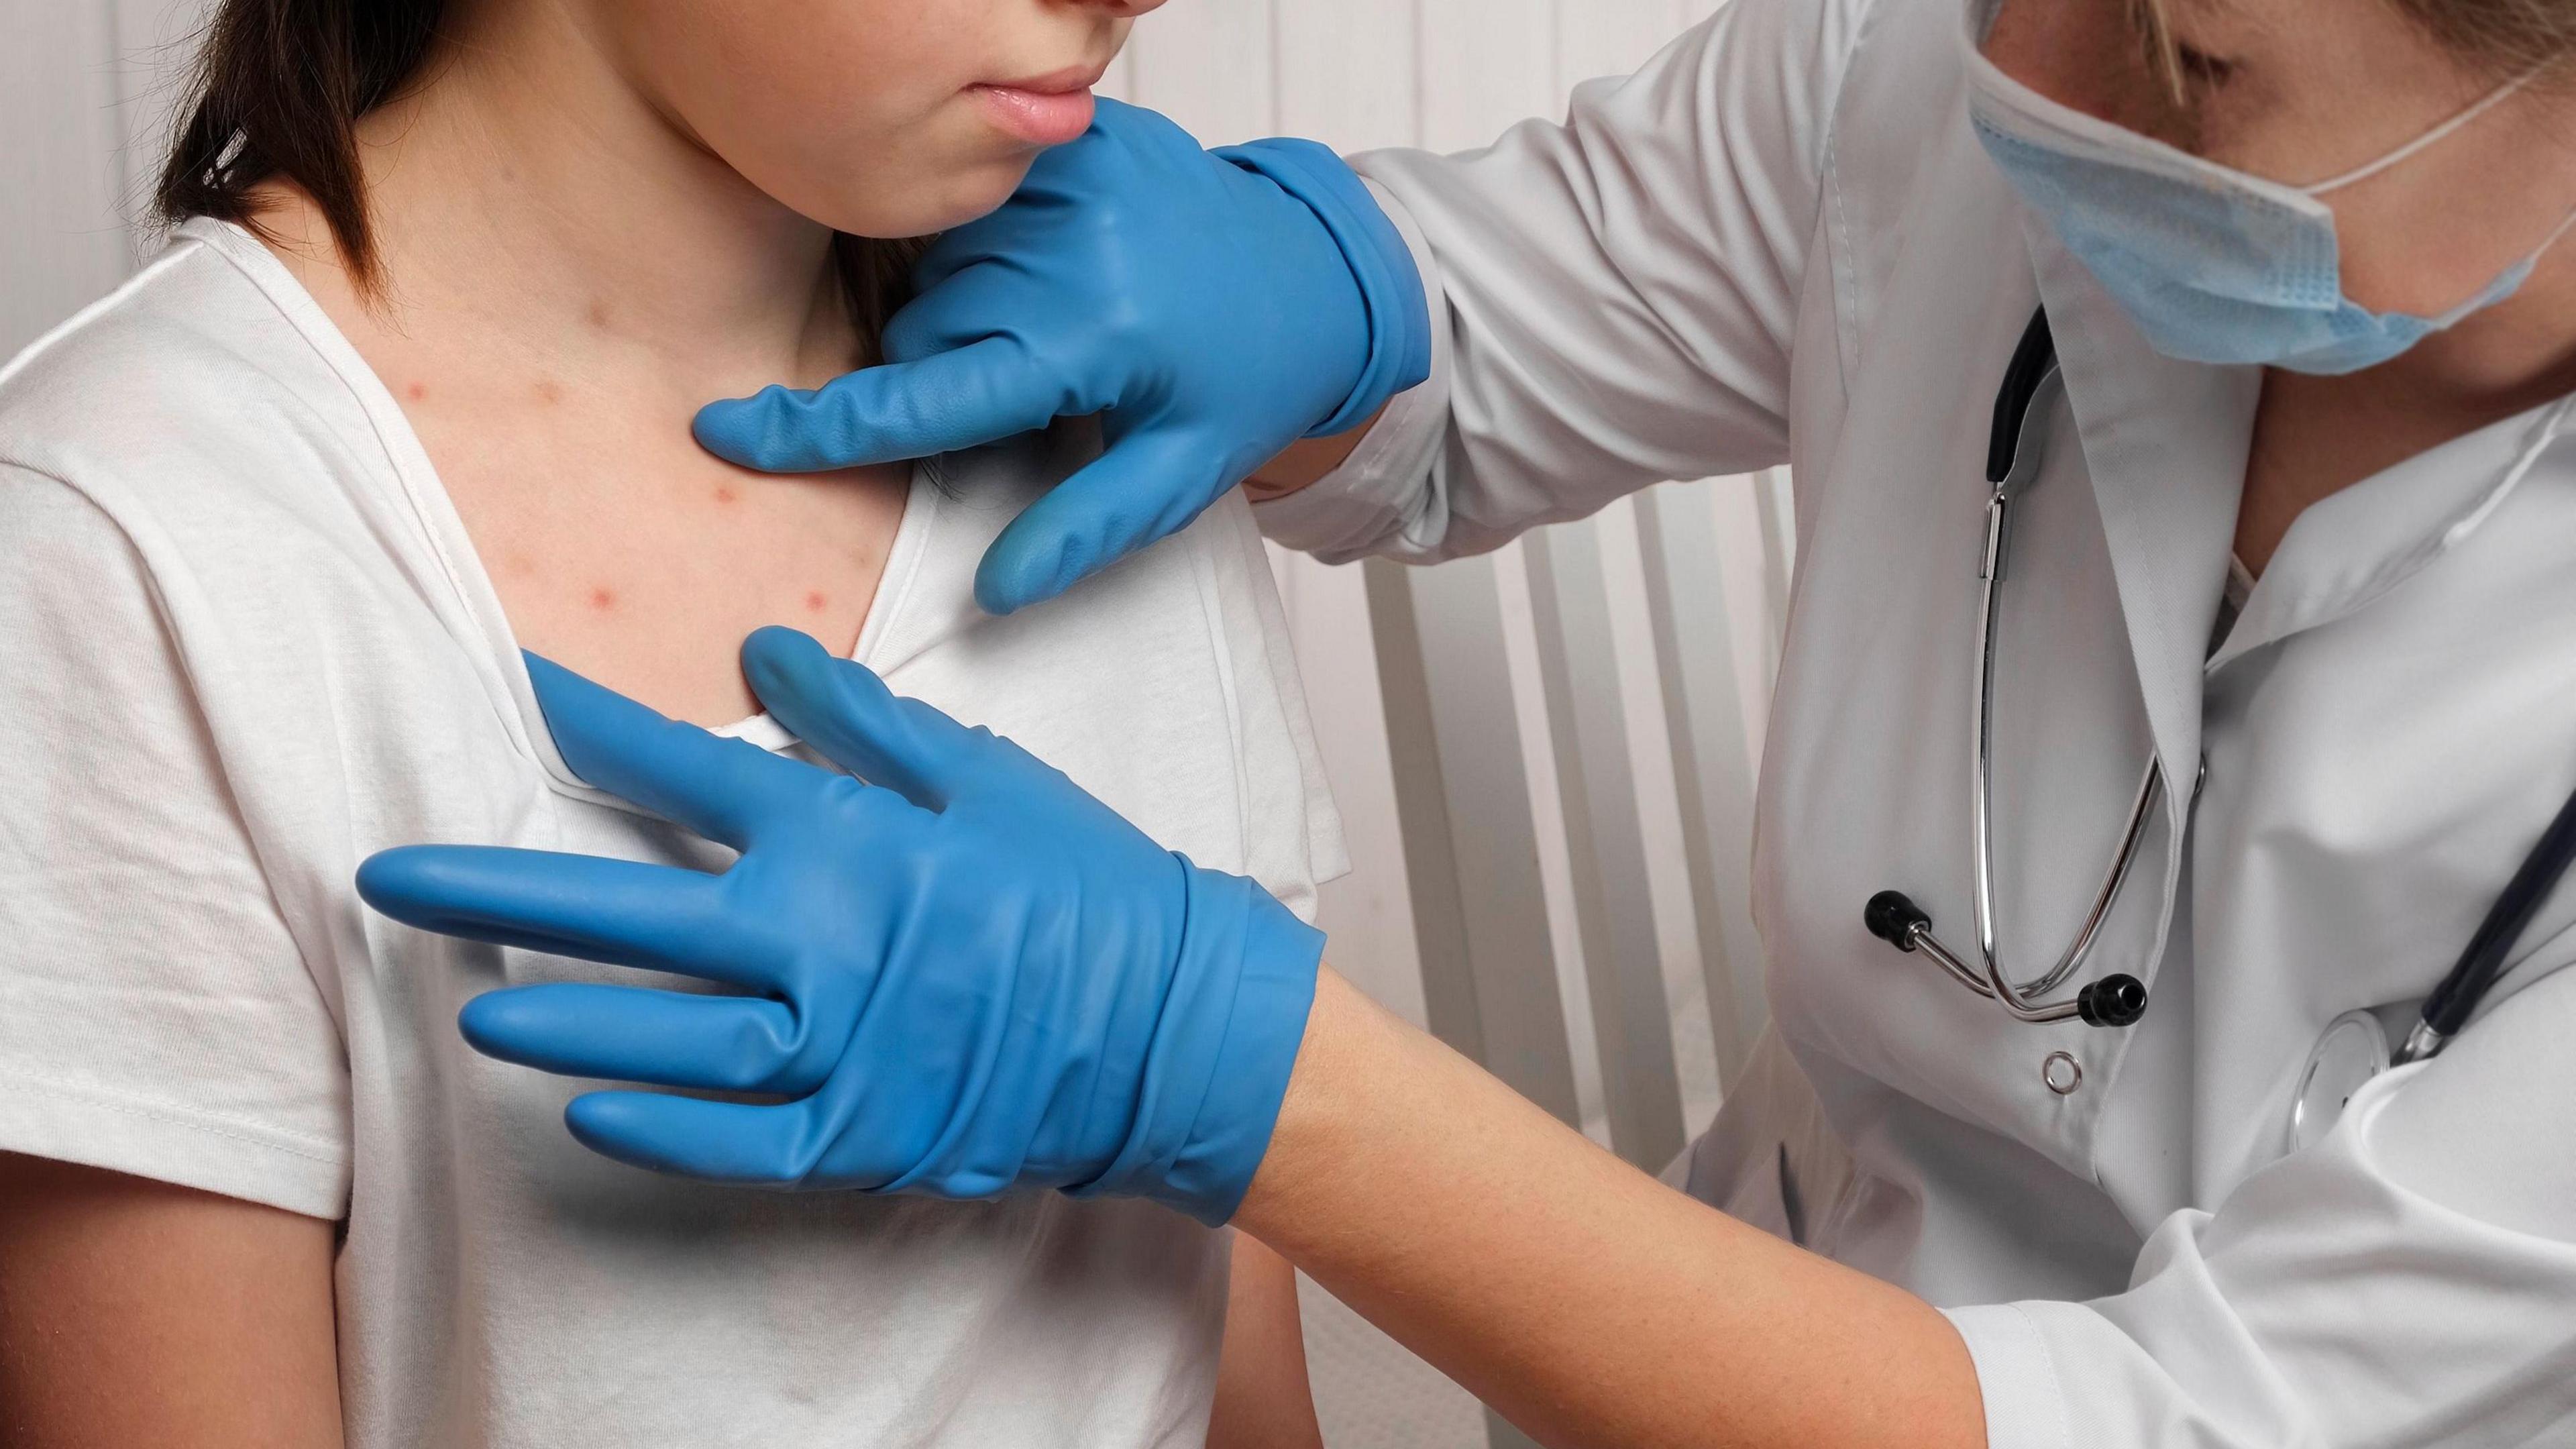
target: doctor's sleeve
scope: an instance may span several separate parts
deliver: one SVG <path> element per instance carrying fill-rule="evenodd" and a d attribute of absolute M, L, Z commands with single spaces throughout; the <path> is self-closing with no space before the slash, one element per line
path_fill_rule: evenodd
<path fill-rule="evenodd" d="M 0 720 L 0 1115 L 0 1150 L 95 1166 L 330 1219 L 344 1213 L 350 1167 L 348 1073 L 339 1025 L 284 919 L 230 788 L 156 580 L 126 532 L 86 495 L 58 479 L 0 462 Z"/>
<path fill-rule="evenodd" d="M 1563 123 L 1525 122 L 1488 150 L 1449 157 L 1414 151 L 1371 152 L 1352 161 L 1411 244 L 1432 306 L 1436 350 L 1431 381 L 1397 398 L 1342 470 L 1312 487 L 1260 506 L 1262 528 L 1276 540 L 1336 562 L 1374 552 L 1419 562 L 1489 550 L 1531 526 L 1582 516 L 1653 482 L 1746 472 L 1786 461 L 1791 344 L 1818 234 L 1832 116 L 1869 0 L 1735 0 L 1631 76 L 1581 86 Z"/>
<path fill-rule="evenodd" d="M 2177 1213 L 2150 1237 L 2126 1293 L 2089 1303 L 2027 1303 L 1952 1311 L 1978 1367 L 1994 1449 L 2341 1449 L 2345 1446 L 2576 1444 L 2576 1051 L 2576 971 L 2561 970 L 2494 1008 L 2431 1063 L 2383 1075 L 2357 1095 L 2329 1140 L 2254 1175 L 2213 1213 Z"/>

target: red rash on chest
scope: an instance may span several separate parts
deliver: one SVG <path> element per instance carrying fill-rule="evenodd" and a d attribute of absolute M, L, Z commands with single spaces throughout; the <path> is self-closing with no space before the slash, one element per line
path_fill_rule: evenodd
<path fill-rule="evenodd" d="M 603 586 L 593 588 L 589 595 L 589 603 L 594 609 L 605 611 L 613 608 L 616 602 L 616 596 L 613 590 Z"/>

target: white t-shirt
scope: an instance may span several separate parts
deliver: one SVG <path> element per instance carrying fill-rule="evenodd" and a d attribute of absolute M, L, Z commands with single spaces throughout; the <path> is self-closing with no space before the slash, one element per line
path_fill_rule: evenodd
<path fill-rule="evenodd" d="M 138 278 L 0 371 L 0 1149 L 78 1161 L 346 1222 L 336 1273 L 342 1386 L 351 1445 L 1182 1445 L 1203 1438 L 1226 1294 L 1225 1239 L 1158 1207 L 1031 1195 L 992 1205 L 743 1191 L 654 1176 L 590 1155 L 565 1134 L 560 1109 L 584 1085 L 479 1058 L 453 1027 L 464 1000 L 505 983 L 674 979 L 415 933 L 362 909 L 351 875 L 370 852 L 416 841 L 511 845 L 721 868 L 727 854 L 578 783 L 553 750 L 493 588 L 399 406 L 286 270 L 239 228 L 196 221 Z M 1075 462 L 1061 443 L 1025 440 L 921 469 L 857 653 L 898 689 L 1019 739 L 1167 844 L 1206 865 L 1253 875 L 1303 913 L 1343 861 L 1271 578 L 1243 502 L 1230 497 L 1185 533 L 1051 604 L 995 620 L 972 604 L 971 571 L 1002 523 Z M 793 743 L 759 720 L 740 731 L 776 749 Z"/>

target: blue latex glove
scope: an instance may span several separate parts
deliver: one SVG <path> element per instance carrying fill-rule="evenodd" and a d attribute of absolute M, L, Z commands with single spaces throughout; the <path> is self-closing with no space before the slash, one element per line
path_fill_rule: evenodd
<path fill-rule="evenodd" d="M 469 1002 L 459 1021 L 468 1042 L 485 1054 L 559 1074 L 787 1097 L 764 1105 L 637 1091 L 592 1092 L 569 1103 L 567 1125 L 591 1149 L 635 1165 L 730 1182 L 984 1199 L 1021 1185 L 1155 1199 L 1214 1225 L 1230 1217 L 1266 1151 L 1311 1003 L 1323 938 L 1250 880 L 1192 866 L 1011 742 L 890 693 L 874 674 L 788 629 L 765 629 L 746 642 L 743 665 L 767 709 L 816 749 L 872 784 L 679 724 L 541 659 L 528 661 L 547 720 L 568 763 L 584 778 L 742 852 L 723 875 L 583 856 L 475 847 L 416 846 L 377 854 L 359 870 L 360 896 L 394 919 L 450 935 L 698 977 L 745 996 L 565 983 L 497 990 Z"/>
<path fill-rule="evenodd" d="M 775 388 L 701 410 L 694 431 L 705 447 L 734 462 L 770 471 L 810 471 L 928 456 L 1039 429 L 1057 417 L 1102 414 L 1107 453 L 1031 507 L 992 544 L 975 580 L 978 602 L 999 614 L 1051 597 L 1092 572 L 1177 530 L 1300 435 L 1331 436 L 1368 421 L 1390 397 L 1428 377 L 1432 341 L 1423 284 L 1400 234 L 1349 168 L 1315 142 L 1272 139 L 1210 153 L 1160 114 L 1103 99 L 1088 134 L 1040 156 L 1019 192 L 997 212 L 945 234 L 918 266 L 919 296 L 891 320 L 883 340 L 888 365 L 855 372 L 811 393 Z"/>

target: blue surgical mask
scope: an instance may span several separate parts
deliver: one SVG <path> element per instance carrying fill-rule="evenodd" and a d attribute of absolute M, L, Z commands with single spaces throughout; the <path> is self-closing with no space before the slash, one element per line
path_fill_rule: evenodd
<path fill-rule="evenodd" d="M 2384 157 L 2322 183 L 2295 187 L 2236 171 L 2051 101 L 2009 77 L 1983 56 L 1969 37 L 1970 113 L 1979 140 L 2020 196 L 2131 317 L 2152 347 L 2171 358 L 2208 363 L 2268 365 L 2311 374 L 2344 374 L 2376 365 L 2516 291 L 2576 214 L 2469 299 L 2434 317 L 2371 311 L 2344 295 L 2334 214 L 2319 197 L 2397 165 L 2453 133 L 2520 88 L 2515 81 Z"/>

